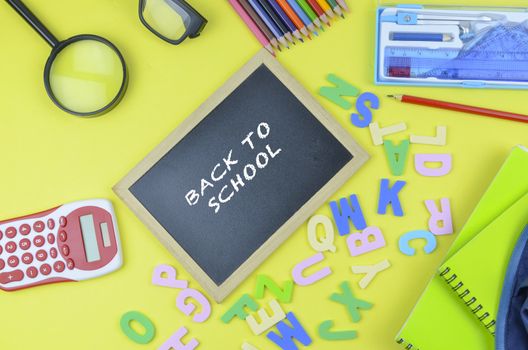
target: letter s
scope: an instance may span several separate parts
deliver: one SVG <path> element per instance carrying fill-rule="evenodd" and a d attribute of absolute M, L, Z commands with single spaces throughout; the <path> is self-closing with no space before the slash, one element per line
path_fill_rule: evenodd
<path fill-rule="evenodd" d="M 215 214 L 218 213 L 218 212 L 220 208 L 220 204 L 217 202 L 216 201 L 216 197 L 213 197 L 209 200 L 208 205 L 210 208 L 214 208 L 215 212 Z"/>
<path fill-rule="evenodd" d="M 351 115 L 351 121 L 353 125 L 360 128 L 364 128 L 369 126 L 372 121 L 373 117 L 372 113 L 370 109 L 366 104 L 368 101 L 370 104 L 372 109 L 377 110 L 379 107 L 379 98 L 372 93 L 366 92 L 359 96 L 356 102 L 356 108 L 358 112 Z"/>

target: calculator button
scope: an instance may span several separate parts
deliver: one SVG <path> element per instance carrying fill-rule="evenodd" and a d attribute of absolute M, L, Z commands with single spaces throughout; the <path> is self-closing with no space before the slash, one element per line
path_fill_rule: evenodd
<path fill-rule="evenodd" d="M 44 222 L 39 220 L 33 224 L 33 229 L 38 233 L 42 232 L 45 228 Z"/>
<path fill-rule="evenodd" d="M 3 233 L 0 229 L 0 240 L 1 240 L 3 236 Z"/>
<path fill-rule="evenodd" d="M 47 220 L 47 225 L 50 230 L 54 229 L 55 225 L 55 221 L 54 220 L 50 218 L 50 219 Z"/>
<path fill-rule="evenodd" d="M 50 255 L 54 260 L 58 255 L 58 253 L 56 248 L 51 248 L 50 251 Z"/>
<path fill-rule="evenodd" d="M 11 241 L 5 245 L 5 248 L 8 253 L 12 253 L 16 251 L 17 247 L 16 243 L 15 243 Z"/>
<path fill-rule="evenodd" d="M 18 281 L 21 281 L 24 277 L 24 273 L 20 270 L 15 270 L 8 272 L 4 273 L 0 273 L 0 283 L 2 284 L 6 284 Z"/>
<path fill-rule="evenodd" d="M 74 261 L 72 259 L 68 259 L 67 261 L 67 265 L 68 269 L 72 270 L 73 268 L 74 270 L 75 265 Z"/>
<path fill-rule="evenodd" d="M 67 221 L 66 217 L 62 216 L 61 216 L 59 220 L 59 223 L 61 227 L 65 227 L 67 225 Z"/>
<path fill-rule="evenodd" d="M 28 235 L 31 231 L 31 226 L 27 224 L 24 224 L 20 226 L 19 231 L 22 235 Z"/>
<path fill-rule="evenodd" d="M 33 267 L 29 267 L 26 271 L 26 274 L 28 277 L 33 278 L 37 277 L 38 273 L 38 269 L 32 266 Z"/>
<path fill-rule="evenodd" d="M 25 250 L 29 249 L 31 245 L 31 241 L 29 239 L 25 238 L 19 242 L 19 244 L 20 248 L 24 250 Z"/>
<path fill-rule="evenodd" d="M 34 238 L 33 242 L 37 247 L 41 247 L 45 244 L 45 240 L 44 237 L 39 235 Z"/>
<path fill-rule="evenodd" d="M 69 246 L 68 245 L 64 245 L 61 247 L 61 251 L 64 256 L 68 256 L 70 252 Z"/>
<path fill-rule="evenodd" d="M 0 259 L 0 271 L 5 267 L 5 263 L 4 260 Z"/>
<path fill-rule="evenodd" d="M 47 258 L 47 253 L 46 251 L 41 249 L 36 252 L 36 256 L 37 260 L 41 261 L 41 262 L 46 260 Z"/>
<path fill-rule="evenodd" d="M 67 235 L 65 231 L 60 231 L 58 237 L 59 235 L 59 239 L 61 242 L 65 242 L 67 239 Z"/>
<path fill-rule="evenodd" d="M 10 238 L 14 238 L 16 236 L 17 232 L 16 228 L 14 227 L 10 227 L 5 230 L 6 237 Z"/>
<path fill-rule="evenodd" d="M 64 262 L 60 261 L 58 261 L 53 264 L 54 271 L 59 272 L 59 273 L 64 271 L 65 270 L 65 266 Z"/>
<path fill-rule="evenodd" d="M 51 272 L 51 266 L 48 264 L 43 264 L 40 268 L 40 272 L 44 275 L 49 275 Z"/>
<path fill-rule="evenodd" d="M 55 242 L 55 235 L 51 233 L 47 235 L 47 240 L 49 244 L 54 244 Z"/>
<path fill-rule="evenodd" d="M 14 268 L 14 267 L 18 266 L 19 262 L 19 258 L 15 256 L 12 256 L 8 258 L 7 262 L 9 266 Z"/>
<path fill-rule="evenodd" d="M 26 264 L 29 264 L 33 262 L 33 255 L 29 253 L 24 253 L 22 256 L 22 262 Z"/>
<path fill-rule="evenodd" d="M 0 255 L 3 251 L 3 248 L 0 244 Z"/>

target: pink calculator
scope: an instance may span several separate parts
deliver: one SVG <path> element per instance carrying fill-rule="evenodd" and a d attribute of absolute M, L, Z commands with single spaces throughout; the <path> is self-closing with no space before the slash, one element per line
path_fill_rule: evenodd
<path fill-rule="evenodd" d="M 70 203 L 38 213 L 0 222 L 0 290 L 11 291 L 55 282 L 78 281 L 98 277 L 116 270 L 122 266 L 122 255 L 117 225 L 113 207 L 110 201 L 103 199 L 93 199 Z"/>

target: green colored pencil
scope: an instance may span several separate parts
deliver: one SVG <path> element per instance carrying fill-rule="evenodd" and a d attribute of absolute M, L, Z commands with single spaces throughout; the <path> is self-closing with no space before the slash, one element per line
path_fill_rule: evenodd
<path fill-rule="evenodd" d="M 324 29 L 317 15 L 306 1 L 307 0 L 296 0 L 299 5 L 306 14 L 315 25 L 321 29 L 324 30 Z"/>
<path fill-rule="evenodd" d="M 344 18 L 344 16 L 343 12 L 341 8 L 337 2 L 336 0 L 326 0 L 327 2 L 333 10 L 336 13 L 340 16 Z"/>

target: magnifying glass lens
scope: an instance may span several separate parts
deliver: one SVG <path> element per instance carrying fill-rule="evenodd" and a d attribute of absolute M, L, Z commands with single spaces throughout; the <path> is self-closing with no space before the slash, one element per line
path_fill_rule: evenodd
<path fill-rule="evenodd" d="M 180 39 L 185 33 L 191 21 L 190 17 L 184 9 L 180 7 L 180 5 L 173 1 L 169 0 L 146 0 L 142 13 L 144 19 L 154 30 L 164 37 L 175 41 Z"/>
<path fill-rule="evenodd" d="M 56 56 L 51 65 L 49 76 L 49 82 L 51 90 L 57 102 L 67 109 L 79 113 L 91 113 L 107 107 L 119 94 L 124 80 L 124 74 L 122 62 L 115 50 L 101 41 L 86 39 L 73 42 L 62 49 Z"/>

